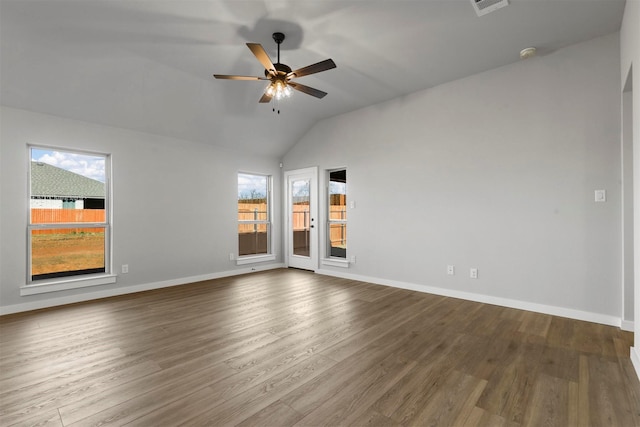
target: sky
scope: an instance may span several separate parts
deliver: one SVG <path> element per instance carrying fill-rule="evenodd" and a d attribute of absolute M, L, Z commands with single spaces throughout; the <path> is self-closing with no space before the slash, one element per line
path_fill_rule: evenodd
<path fill-rule="evenodd" d="M 257 196 L 264 197 L 267 192 L 267 176 L 261 175 L 257 175 L 242 173 L 238 173 L 238 198 L 250 198 L 251 194 L 255 194 Z"/>
<path fill-rule="evenodd" d="M 267 176 L 261 175 L 256 175 L 244 173 L 238 173 L 238 198 L 250 198 L 251 193 L 261 197 L 266 196 L 267 180 Z M 294 197 L 301 197 L 309 195 L 308 181 L 301 180 L 299 181 L 294 181 L 293 184 L 292 193 Z M 346 194 L 346 183 L 332 181 L 328 184 L 330 185 L 330 194 Z"/>
<path fill-rule="evenodd" d="M 72 152 L 53 150 L 31 148 L 31 157 L 32 161 L 42 162 L 101 182 L 105 182 L 105 157 L 97 155 L 78 154 Z"/>
<path fill-rule="evenodd" d="M 346 183 L 338 182 L 334 181 L 330 181 L 329 186 L 329 190 L 330 194 L 346 194 Z"/>

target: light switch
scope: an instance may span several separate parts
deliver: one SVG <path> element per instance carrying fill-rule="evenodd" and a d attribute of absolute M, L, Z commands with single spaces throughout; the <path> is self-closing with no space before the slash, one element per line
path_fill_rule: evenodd
<path fill-rule="evenodd" d="M 606 190 L 595 190 L 595 202 L 606 202 Z"/>

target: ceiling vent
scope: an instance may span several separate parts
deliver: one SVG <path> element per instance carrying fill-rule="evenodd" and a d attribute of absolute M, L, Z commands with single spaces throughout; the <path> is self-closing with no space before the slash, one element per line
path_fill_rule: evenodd
<path fill-rule="evenodd" d="M 481 16 L 489 13 L 508 5 L 508 0 L 470 0 L 478 16 Z"/>

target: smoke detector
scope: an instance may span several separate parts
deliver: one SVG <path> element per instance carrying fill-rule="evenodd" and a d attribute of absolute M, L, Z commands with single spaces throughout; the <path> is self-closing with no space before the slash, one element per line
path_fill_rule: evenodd
<path fill-rule="evenodd" d="M 508 0 L 470 0 L 478 16 L 482 16 L 501 8 L 502 8 L 508 5 Z"/>

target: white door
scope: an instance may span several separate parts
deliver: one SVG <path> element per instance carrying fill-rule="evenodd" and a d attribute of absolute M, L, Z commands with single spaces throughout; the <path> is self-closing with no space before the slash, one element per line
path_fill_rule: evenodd
<path fill-rule="evenodd" d="M 302 169 L 285 172 L 286 198 L 286 225 L 287 265 L 292 267 L 316 271 L 318 264 L 317 241 L 318 228 L 317 207 L 317 167 Z"/>

